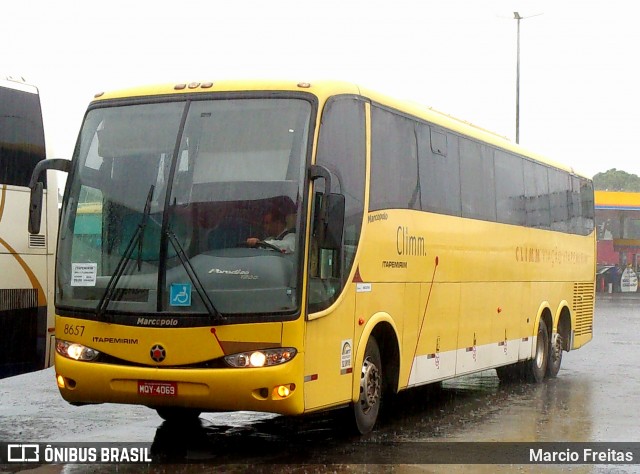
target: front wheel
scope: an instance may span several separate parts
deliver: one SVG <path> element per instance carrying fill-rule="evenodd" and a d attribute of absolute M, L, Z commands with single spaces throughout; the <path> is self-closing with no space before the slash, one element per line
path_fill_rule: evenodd
<path fill-rule="evenodd" d="M 546 324 L 544 320 L 540 320 L 537 335 L 536 350 L 534 358 L 528 361 L 527 360 L 525 374 L 528 381 L 535 383 L 541 383 L 546 375 L 549 356 L 549 337 Z"/>
<path fill-rule="evenodd" d="M 356 428 L 359 433 L 366 434 L 372 430 L 377 420 L 382 400 L 383 378 L 381 359 L 379 348 L 375 338 L 371 337 L 367 343 L 362 366 L 360 373 L 360 392 L 358 400 L 353 404 L 353 408 Z"/>

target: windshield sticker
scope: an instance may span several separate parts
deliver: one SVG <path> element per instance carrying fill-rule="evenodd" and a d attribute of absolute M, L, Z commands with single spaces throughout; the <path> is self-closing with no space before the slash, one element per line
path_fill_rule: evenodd
<path fill-rule="evenodd" d="M 170 289 L 170 306 L 191 306 L 191 284 L 187 283 L 172 283 Z"/>
<path fill-rule="evenodd" d="M 97 263 L 72 263 L 71 286 L 79 286 L 88 287 L 96 285 L 97 273 Z"/>

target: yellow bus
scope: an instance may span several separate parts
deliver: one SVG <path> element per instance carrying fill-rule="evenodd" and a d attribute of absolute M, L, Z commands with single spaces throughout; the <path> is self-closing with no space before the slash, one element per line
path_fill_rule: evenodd
<path fill-rule="evenodd" d="M 0 80 L 0 318 L 0 378 L 42 369 L 50 366 L 53 362 L 54 319 L 53 287 L 55 238 L 57 231 L 57 186 L 54 173 L 42 184 L 48 188 L 42 232 L 31 235 L 27 232 L 27 220 L 29 201 L 29 182 L 35 167 L 46 158 L 43 120 L 38 89 L 21 78 L 1 75 Z"/>
<path fill-rule="evenodd" d="M 355 428 L 362 433 L 373 430 L 383 399 L 405 389 L 495 367 L 501 378 L 526 378 L 539 382 L 558 373 L 563 351 L 577 349 L 592 338 L 595 261 L 592 181 L 482 130 L 432 110 L 409 105 L 345 83 L 233 82 L 222 81 L 147 87 L 97 95 L 86 113 L 64 195 L 58 245 L 56 301 L 56 375 L 61 395 L 72 404 L 112 402 L 150 406 L 168 421 L 194 418 L 204 411 L 249 410 L 294 415 L 351 406 Z"/>

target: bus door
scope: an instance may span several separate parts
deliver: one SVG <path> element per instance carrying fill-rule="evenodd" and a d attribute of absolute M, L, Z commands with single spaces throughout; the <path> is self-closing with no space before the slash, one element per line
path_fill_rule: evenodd
<path fill-rule="evenodd" d="M 361 97 L 346 95 L 329 98 L 322 111 L 321 129 L 319 133 L 316 162 L 318 174 L 313 180 L 314 198 L 312 205 L 313 224 L 309 257 L 309 277 L 307 282 L 308 320 L 306 324 L 305 343 L 305 408 L 311 410 L 326 406 L 347 403 L 351 400 L 352 395 L 355 348 L 354 328 L 357 324 L 356 305 L 356 285 L 353 281 L 353 267 L 361 238 L 365 199 L 366 113 L 368 105 Z M 330 223 L 341 230 L 341 235 L 334 235 L 334 242 L 323 246 L 318 244 L 319 216 L 324 198 L 326 204 L 336 203 L 338 212 L 337 227 L 334 213 Z"/>
<path fill-rule="evenodd" d="M 333 405 L 347 403 L 351 400 L 352 392 L 353 360 L 353 349 L 354 345 L 353 330 L 355 307 L 355 298 L 354 291 L 348 286 L 338 305 L 333 306 L 330 310 L 311 314 L 306 324 L 305 341 L 305 367 L 304 380 L 305 410 L 312 410 Z M 312 279 L 308 287 L 312 288 L 321 283 Z"/>

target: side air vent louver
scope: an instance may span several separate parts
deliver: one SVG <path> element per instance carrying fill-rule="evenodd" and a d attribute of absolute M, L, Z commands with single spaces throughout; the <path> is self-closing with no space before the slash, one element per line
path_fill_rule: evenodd
<path fill-rule="evenodd" d="M 29 234 L 29 242 L 28 244 L 29 248 L 46 248 L 46 240 L 45 236 L 40 234 L 34 235 Z"/>
<path fill-rule="evenodd" d="M 575 336 L 579 336 L 593 333 L 594 301 L 594 284 L 590 282 L 585 283 L 574 283 L 573 308 L 576 318 Z"/>

